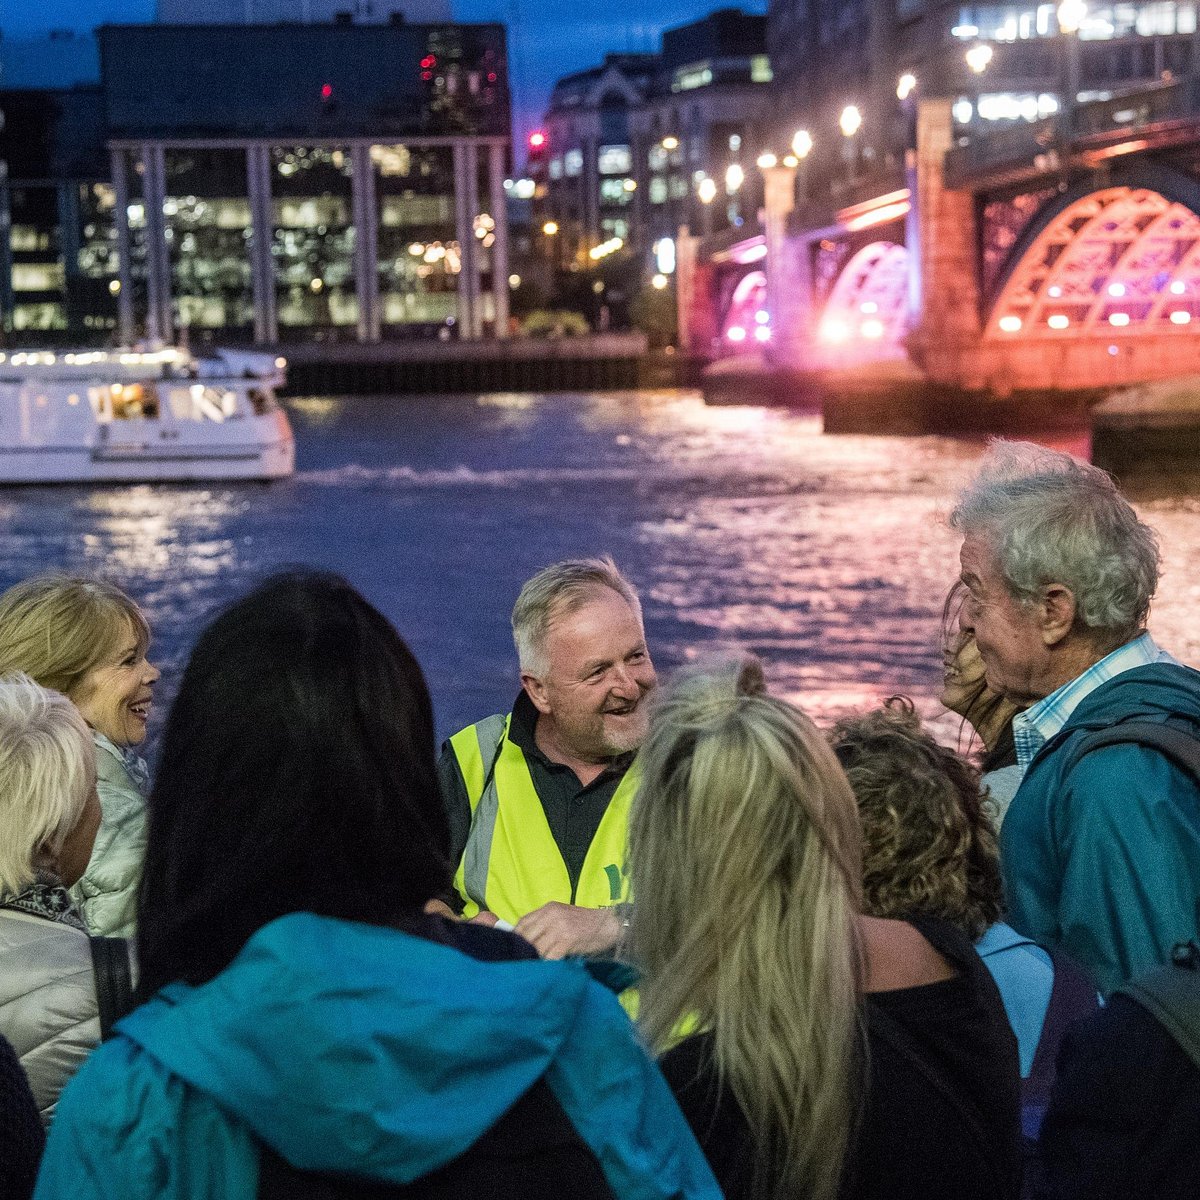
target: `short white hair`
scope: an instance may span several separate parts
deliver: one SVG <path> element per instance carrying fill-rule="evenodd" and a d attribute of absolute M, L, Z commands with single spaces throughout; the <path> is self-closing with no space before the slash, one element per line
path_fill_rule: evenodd
<path fill-rule="evenodd" d="M 22 672 L 0 676 L 0 894 L 16 895 L 33 883 L 43 853 L 56 859 L 66 839 L 79 822 L 96 780 L 95 750 L 91 734 L 79 711 L 65 696 L 41 687 Z"/>
<path fill-rule="evenodd" d="M 521 670 L 541 679 L 548 669 L 546 639 L 551 622 L 580 609 L 591 597 L 597 587 L 606 587 L 622 597 L 641 622 L 641 607 L 637 591 L 621 572 L 610 555 L 594 558 L 564 560 L 542 569 L 523 586 L 512 612 L 513 636 Z"/>
<path fill-rule="evenodd" d="M 1068 586 L 1074 596 L 1078 621 L 1086 628 L 1107 634 L 1110 641 L 1119 645 L 1143 629 L 1158 580 L 1159 554 L 1155 532 L 1142 522 L 1106 471 L 1065 454 L 1032 444 L 999 441 L 992 443 L 974 480 L 964 489 L 948 521 L 953 529 L 987 538 L 997 556 L 1011 595 L 1022 603 L 1030 603 L 1048 583 Z"/>

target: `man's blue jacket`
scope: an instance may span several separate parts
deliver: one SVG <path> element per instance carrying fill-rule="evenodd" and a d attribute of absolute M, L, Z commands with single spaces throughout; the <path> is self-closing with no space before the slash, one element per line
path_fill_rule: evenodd
<path fill-rule="evenodd" d="M 1172 663 L 1158 663 L 1128 670 L 1100 686 L 1080 703 L 1062 730 L 1036 753 L 1007 814 L 1001 832 L 1001 854 L 1011 925 L 1035 942 L 1064 952 L 1087 969 L 1105 995 L 1129 979 L 1170 960 L 1172 945 L 1196 936 L 1200 893 L 1200 787 L 1160 751 L 1133 743 L 1103 747 L 1085 755 L 1064 778 L 1072 741 L 1089 732 L 1132 719 L 1172 724 L 1200 737 L 1200 672 Z"/>
<path fill-rule="evenodd" d="M 298 1170 L 351 1173 L 398 1185 L 421 1178 L 465 1151 L 542 1076 L 595 1156 L 618 1200 L 720 1199 L 719 1189 L 657 1066 L 644 1054 L 618 1001 L 577 963 L 530 961 L 480 962 L 455 949 L 387 929 L 294 913 L 259 930 L 227 970 L 204 986 L 171 985 L 116 1025 L 119 1035 L 95 1052 L 62 1095 L 34 1196 L 46 1200 L 255 1200 L 260 1139 Z"/>

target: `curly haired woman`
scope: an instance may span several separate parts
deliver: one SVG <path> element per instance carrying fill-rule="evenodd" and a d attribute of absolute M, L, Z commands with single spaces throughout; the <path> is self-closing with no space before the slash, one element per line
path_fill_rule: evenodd
<path fill-rule="evenodd" d="M 948 922 L 970 937 L 997 985 L 1019 1046 L 1023 1093 L 1023 1123 L 1026 1136 L 1035 1136 L 1048 1095 L 1058 1046 L 1067 1023 L 1096 1007 L 1095 991 L 1071 965 L 1055 961 L 1044 949 L 1023 938 L 1002 921 L 1004 902 L 997 841 L 978 770 L 958 754 L 938 743 L 923 729 L 910 701 L 896 696 L 880 709 L 840 721 L 830 735 L 833 747 L 855 793 L 863 830 L 863 911 L 883 918 L 933 917 Z"/>

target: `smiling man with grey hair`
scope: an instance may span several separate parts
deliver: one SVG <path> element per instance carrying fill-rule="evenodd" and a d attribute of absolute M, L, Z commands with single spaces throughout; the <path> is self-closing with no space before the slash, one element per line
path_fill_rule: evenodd
<path fill-rule="evenodd" d="M 522 688 L 510 713 L 493 715 L 455 734 L 446 744 L 439 770 L 451 828 L 456 888 L 466 917 L 487 923 L 500 919 L 514 926 L 545 958 L 610 950 L 621 937 L 627 814 L 636 785 L 633 760 L 648 730 L 648 698 L 657 678 L 647 649 L 638 594 L 609 557 L 561 561 L 542 570 L 524 585 L 513 609 L 512 624 Z"/>
<path fill-rule="evenodd" d="M 1014 718 L 1013 729 L 1022 782 L 1002 826 L 1001 847 L 1011 924 L 1036 942 L 1065 951 L 1090 970 L 1105 993 L 1150 967 L 1168 962 L 1174 944 L 1196 936 L 1200 875 L 1200 793 L 1186 760 L 1200 755 L 1200 676 L 1157 647 L 1145 627 L 1158 576 L 1157 540 L 1104 472 L 1071 456 L 1025 443 L 995 443 L 951 514 L 950 525 L 962 534 L 961 579 L 969 594 L 959 617 L 962 630 L 976 639 L 990 689 L 1028 708 Z"/>

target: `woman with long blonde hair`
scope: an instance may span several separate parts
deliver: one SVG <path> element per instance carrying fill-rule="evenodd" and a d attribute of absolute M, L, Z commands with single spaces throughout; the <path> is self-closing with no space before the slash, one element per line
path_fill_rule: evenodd
<path fill-rule="evenodd" d="M 665 690 L 641 753 L 643 777 L 631 821 L 632 954 L 644 973 L 639 1021 L 728 1198 L 817 1200 L 851 1197 L 997 1198 L 1014 1196 L 1019 1182 L 1018 1101 L 1015 1045 L 994 986 L 966 938 L 939 922 L 883 920 L 861 915 L 861 836 L 854 796 L 832 751 L 811 721 L 787 702 L 767 696 L 757 660 L 746 658 L 688 672 Z"/>

